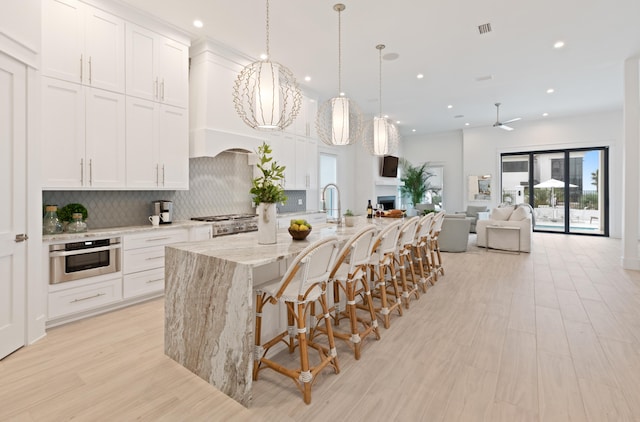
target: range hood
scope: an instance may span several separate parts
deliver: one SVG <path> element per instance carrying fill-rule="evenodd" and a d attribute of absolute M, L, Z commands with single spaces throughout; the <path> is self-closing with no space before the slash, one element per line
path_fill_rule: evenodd
<path fill-rule="evenodd" d="M 192 45 L 190 49 L 191 62 L 190 69 L 190 157 L 213 157 L 224 151 L 233 150 L 253 153 L 264 141 L 268 141 L 269 136 L 268 132 L 257 131 L 245 125 L 236 112 L 233 100 L 233 89 L 237 76 L 246 64 L 251 62 L 250 58 L 210 40 L 205 39 Z"/>

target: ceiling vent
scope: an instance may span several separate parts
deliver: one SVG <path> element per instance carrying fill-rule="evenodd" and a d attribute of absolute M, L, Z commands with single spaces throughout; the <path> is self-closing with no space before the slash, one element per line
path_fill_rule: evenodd
<path fill-rule="evenodd" d="M 492 32 L 491 24 L 490 23 L 486 23 L 486 24 L 479 25 L 478 28 L 479 34 L 482 35 L 487 33 Z"/>

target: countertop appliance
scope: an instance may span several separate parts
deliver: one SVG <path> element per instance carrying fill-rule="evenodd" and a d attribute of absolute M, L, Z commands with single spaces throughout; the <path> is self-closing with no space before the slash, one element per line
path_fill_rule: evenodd
<path fill-rule="evenodd" d="M 87 240 L 83 240 L 61 244 L 57 244 L 51 245 L 49 249 L 50 265 L 50 284 L 54 284 L 76 280 L 120 271 L 120 257 L 121 243 L 120 238 L 105 238 L 107 239 Z"/>
<path fill-rule="evenodd" d="M 160 215 L 160 224 L 170 224 L 173 220 L 173 205 L 172 201 L 166 200 L 160 200 L 152 202 L 152 215 Z"/>
<path fill-rule="evenodd" d="M 212 234 L 213 237 L 253 231 L 257 231 L 258 225 L 257 215 L 251 214 L 230 214 L 228 215 L 223 215 L 199 217 L 195 217 L 190 219 L 196 221 L 211 222 L 213 227 Z"/>

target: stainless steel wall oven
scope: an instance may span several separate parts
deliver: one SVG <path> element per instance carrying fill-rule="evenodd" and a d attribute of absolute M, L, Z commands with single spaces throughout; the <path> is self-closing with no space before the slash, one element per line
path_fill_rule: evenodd
<path fill-rule="evenodd" d="M 120 271 L 121 242 L 119 238 L 106 238 L 108 239 L 84 240 L 62 244 L 51 245 L 49 254 L 50 260 L 50 284 L 54 284 L 76 280 Z"/>

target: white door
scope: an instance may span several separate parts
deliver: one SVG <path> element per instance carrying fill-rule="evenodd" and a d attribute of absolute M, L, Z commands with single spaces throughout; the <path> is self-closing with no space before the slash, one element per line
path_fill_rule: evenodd
<path fill-rule="evenodd" d="M 4 357 L 25 344 L 26 303 L 26 246 L 24 241 L 19 241 L 18 237 L 25 233 L 26 225 L 26 96 L 26 71 L 25 66 L 0 53 L 0 97 L 0 197 L 8 199 L 8 206 L 0 206 L 0 359 Z"/>

